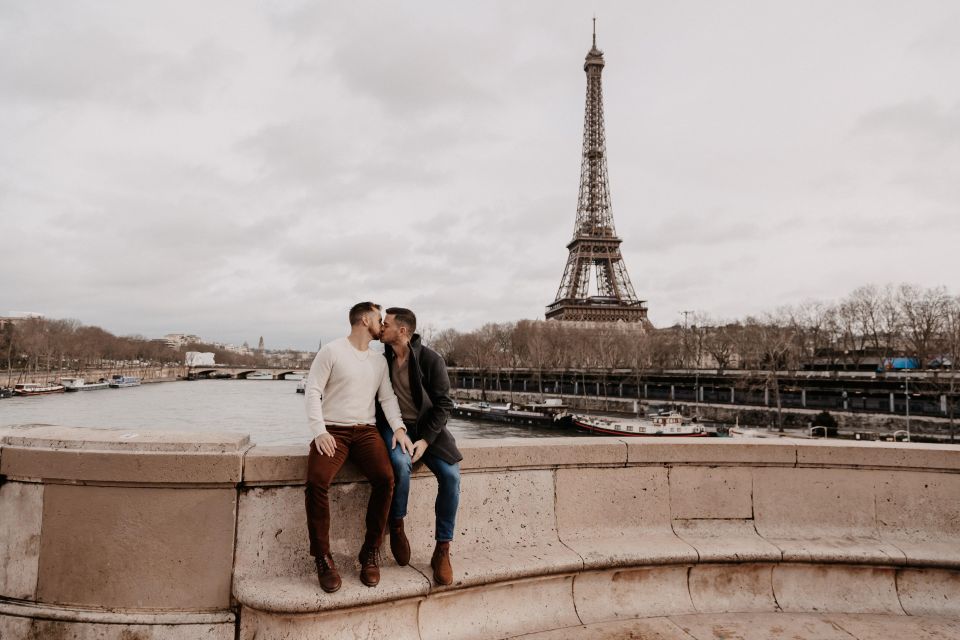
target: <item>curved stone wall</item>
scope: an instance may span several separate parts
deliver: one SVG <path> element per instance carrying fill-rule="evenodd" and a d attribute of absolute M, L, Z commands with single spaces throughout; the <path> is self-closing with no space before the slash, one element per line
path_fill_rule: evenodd
<path fill-rule="evenodd" d="M 411 567 L 397 567 L 386 551 L 380 587 L 362 587 L 354 569 L 368 487 L 351 467 L 344 468 L 333 490 L 331 539 L 345 585 L 336 595 L 320 591 L 308 551 L 302 494 L 306 457 L 302 447 L 251 447 L 246 437 L 34 427 L 0 432 L 0 637 L 43 638 L 68 630 L 74 638 L 235 638 L 256 639 L 325 637 L 494 638 L 616 620 L 697 613 L 804 611 L 960 616 L 960 447 L 886 443 L 592 438 L 464 441 L 462 496 L 453 553 L 455 584 L 438 589 L 429 579 L 436 480 L 424 470 L 414 476 L 407 527 L 413 548 Z"/>

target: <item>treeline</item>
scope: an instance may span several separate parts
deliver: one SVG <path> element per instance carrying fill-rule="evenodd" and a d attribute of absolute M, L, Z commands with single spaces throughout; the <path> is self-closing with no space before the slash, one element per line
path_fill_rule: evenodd
<path fill-rule="evenodd" d="M 76 370 L 111 368 L 123 363 L 166 364 L 183 364 L 185 351 L 213 351 L 219 364 L 256 365 L 256 356 L 237 354 L 206 344 L 189 345 L 181 349 L 175 349 L 162 340 L 152 340 L 139 336 L 116 336 L 100 327 L 83 325 L 79 321 L 33 317 L 15 322 L 7 322 L 0 330 L 0 361 L 7 370 Z"/>
<path fill-rule="evenodd" d="M 894 357 L 913 357 L 922 369 L 929 366 L 951 368 L 960 363 L 960 297 L 948 293 L 944 287 L 926 288 L 906 284 L 860 287 L 838 302 L 811 301 L 742 319 L 720 321 L 700 312 L 690 315 L 685 324 L 643 331 L 624 325 L 584 327 L 569 323 L 524 320 L 519 322 L 488 324 L 472 332 L 447 330 L 427 336 L 429 344 L 443 354 L 449 366 L 465 366 L 484 370 L 518 368 L 613 368 L 637 370 L 707 368 L 711 369 L 796 370 L 804 368 L 861 369 Z"/>

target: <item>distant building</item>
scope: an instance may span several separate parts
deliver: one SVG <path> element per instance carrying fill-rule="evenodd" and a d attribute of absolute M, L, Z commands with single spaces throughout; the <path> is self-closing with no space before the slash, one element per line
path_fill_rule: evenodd
<path fill-rule="evenodd" d="M 16 326 L 23 323 L 32 318 L 44 318 L 42 314 L 27 312 L 22 313 L 13 313 L 12 315 L 4 317 L 0 317 L 0 329 L 2 329 L 8 325 Z"/>
<path fill-rule="evenodd" d="M 166 334 L 163 339 L 171 347 L 175 349 L 179 349 L 190 344 L 201 343 L 202 339 L 198 336 L 193 334 L 187 334 L 174 333 L 170 334 Z"/>

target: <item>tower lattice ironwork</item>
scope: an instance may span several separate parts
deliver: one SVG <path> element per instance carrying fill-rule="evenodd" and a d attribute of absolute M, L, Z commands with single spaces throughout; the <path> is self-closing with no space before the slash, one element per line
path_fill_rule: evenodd
<path fill-rule="evenodd" d="M 617 236 L 613 220 L 607 166 L 601 75 L 605 64 L 602 52 L 597 47 L 594 21 L 593 44 L 585 59 L 584 68 L 587 77 L 581 172 L 577 213 L 573 238 L 567 246 L 569 255 L 555 301 L 547 307 L 546 318 L 559 320 L 648 322 L 645 301 L 639 300 L 630 279 L 620 251 L 621 239 Z M 596 292 L 591 294 L 591 274 L 595 273 Z"/>

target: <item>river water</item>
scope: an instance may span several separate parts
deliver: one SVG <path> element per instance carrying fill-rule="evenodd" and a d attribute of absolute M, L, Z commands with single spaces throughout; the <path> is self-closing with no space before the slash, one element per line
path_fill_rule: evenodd
<path fill-rule="evenodd" d="M 198 380 L 145 384 L 138 387 L 0 399 L 0 426 L 23 424 L 49 424 L 63 426 L 172 431 L 248 433 L 255 444 L 305 444 L 311 437 L 306 423 L 304 394 L 296 394 L 296 381 Z M 514 425 L 452 418 L 447 426 L 456 438 L 546 437 L 584 435 L 569 429 Z"/>

